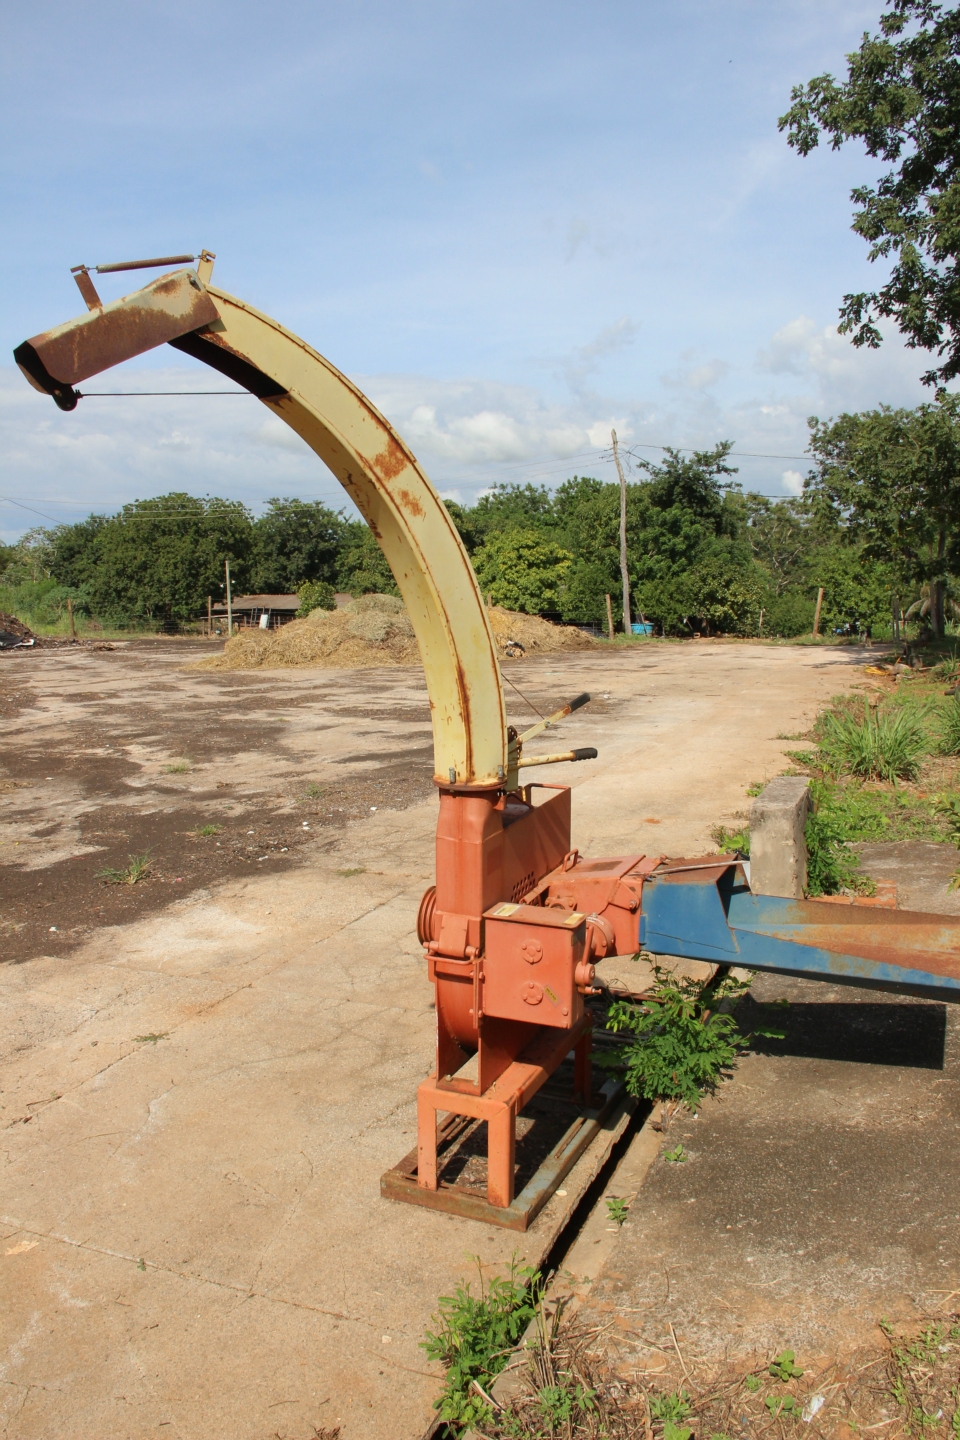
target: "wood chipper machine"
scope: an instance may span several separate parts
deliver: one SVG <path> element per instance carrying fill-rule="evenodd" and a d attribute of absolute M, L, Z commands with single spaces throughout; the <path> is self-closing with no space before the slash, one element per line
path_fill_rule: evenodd
<path fill-rule="evenodd" d="M 498 652 L 472 567 L 452 519 L 406 444 L 357 387 L 296 335 L 211 283 L 214 255 L 187 256 L 96 267 L 97 271 L 167 268 L 159 278 L 112 304 L 101 302 L 88 266 L 73 271 L 88 313 L 22 343 L 13 354 L 27 380 L 68 412 L 83 398 L 77 386 L 90 377 L 167 342 L 249 390 L 318 454 L 363 515 L 388 559 L 417 637 L 429 692 L 439 804 L 435 883 L 421 901 L 417 925 L 436 999 L 436 1053 L 434 1071 L 418 1088 L 418 1150 L 382 1178 L 384 1194 L 524 1229 L 607 1118 L 618 1094 L 611 1079 L 595 1094 L 591 1078 L 591 1016 L 586 1006 L 599 960 L 640 950 L 951 1000 L 960 999 L 960 921 L 946 917 L 753 895 L 738 862 L 718 856 L 673 861 L 643 854 L 585 859 L 572 844 L 570 787 L 530 783 L 523 773 L 539 764 L 595 758 L 595 749 L 532 756 L 525 745 L 588 698 L 584 696 L 521 735 L 507 725 Z M 579 1115 L 515 1196 L 517 1118 L 571 1058 Z M 487 1123 L 486 1196 L 454 1183 L 442 1173 L 460 1132 Z"/>

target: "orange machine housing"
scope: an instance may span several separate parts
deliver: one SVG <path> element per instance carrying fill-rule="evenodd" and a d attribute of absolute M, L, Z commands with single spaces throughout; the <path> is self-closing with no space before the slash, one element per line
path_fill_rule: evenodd
<path fill-rule="evenodd" d="M 575 1055 L 575 1095 L 585 1103 L 590 1101 L 590 1018 L 583 1005 L 594 978 L 593 961 L 608 955 L 636 953 L 643 880 L 660 861 L 639 856 L 584 861 L 570 848 L 571 810 L 569 786 L 530 785 L 513 792 L 441 789 L 437 842 L 437 884 L 423 896 L 417 923 L 436 997 L 437 1045 L 435 1073 L 419 1087 L 417 1184 L 428 1189 L 437 1189 L 437 1116 L 443 1112 L 474 1116 L 488 1121 L 488 1200 L 495 1206 L 509 1206 L 513 1198 L 513 1152 L 516 1114 L 572 1049 Z M 475 1080 L 458 1074 L 474 1054 L 477 1058 Z"/>

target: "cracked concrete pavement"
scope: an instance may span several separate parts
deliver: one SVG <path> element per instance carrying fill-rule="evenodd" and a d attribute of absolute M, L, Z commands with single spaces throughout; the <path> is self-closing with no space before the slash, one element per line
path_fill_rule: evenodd
<path fill-rule="evenodd" d="M 414 1143 L 416 1085 L 432 1064 L 432 996 L 413 926 L 419 897 L 431 879 L 435 800 L 405 796 L 408 807 L 317 827 L 284 868 L 228 874 L 121 923 L 94 925 L 65 950 L 43 945 L 0 971 L 3 1000 L 0 1434 L 7 1439 L 170 1436 L 297 1437 L 340 1424 L 343 1440 L 416 1440 L 429 1422 L 439 1375 L 418 1347 L 439 1297 L 470 1271 L 472 1255 L 491 1268 L 540 1253 L 553 1218 L 549 1208 L 525 1237 L 379 1198 L 379 1176 Z M 802 730 L 828 696 L 857 682 L 864 657 L 855 651 L 699 643 L 553 657 L 509 667 L 509 678 L 537 705 L 588 688 L 599 701 L 566 720 L 550 744 L 599 746 L 600 760 L 538 775 L 574 785 L 574 841 L 584 853 L 694 853 L 711 848 L 710 828 L 747 810 L 745 787 L 782 769 L 783 734 Z M 383 762 L 422 743 L 419 725 L 398 703 L 425 694 L 418 671 L 294 672 L 260 676 L 248 699 L 252 715 L 264 694 L 285 707 L 320 694 L 342 706 L 401 711 L 375 727 Z M 356 717 L 311 727 L 308 703 L 267 747 L 250 749 L 241 774 L 247 789 L 275 787 L 278 762 L 294 777 L 312 776 L 330 753 L 353 754 Z M 172 726 L 189 710 L 192 725 L 236 677 L 197 677 L 163 662 L 164 700 Z M 8 673 L 37 709 L 51 708 L 68 675 L 56 655 Z M 127 657 L 122 651 L 78 657 L 87 693 L 120 695 Z M 511 719 L 531 714 L 509 686 Z M 56 833 L 49 831 L 49 856 L 61 856 Z"/>

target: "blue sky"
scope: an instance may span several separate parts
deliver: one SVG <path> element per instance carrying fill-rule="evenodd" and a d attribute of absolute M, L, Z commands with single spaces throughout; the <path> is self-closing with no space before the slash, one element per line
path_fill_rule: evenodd
<path fill-rule="evenodd" d="M 842 294 L 882 282 L 850 228 L 850 187 L 878 173 L 858 146 L 799 160 L 775 127 L 794 83 L 844 67 L 843 56 L 877 20 L 881 5 L 809 0 L 599 0 L 589 7 L 569 0 L 311 3 L 67 3 L 41 0 L 0 13 L 3 145 L 0 155 L 0 352 L 83 309 L 68 267 L 177 251 L 216 250 L 215 281 L 299 333 L 366 389 L 404 435 L 441 491 L 467 501 L 496 480 L 556 483 L 573 473 L 607 475 L 610 425 L 628 445 L 705 446 L 729 437 L 739 450 L 786 458 L 804 454 L 807 415 L 923 400 L 924 356 L 906 351 L 893 334 L 879 353 L 856 352 L 834 329 Z M 344 503 L 340 488 L 302 443 L 251 398 L 88 399 L 66 416 L 28 387 L 11 363 L 0 366 L 1 531 L 8 540 L 31 524 L 70 519 L 174 488 L 244 499 L 255 509 L 267 496 L 292 493 Z M 212 374 L 164 348 L 85 389 L 209 389 Z M 774 494 L 797 489 L 803 459 L 744 457 L 739 476 L 747 487 Z M 137 286 L 129 275 L 98 282 L 109 299 Z"/>

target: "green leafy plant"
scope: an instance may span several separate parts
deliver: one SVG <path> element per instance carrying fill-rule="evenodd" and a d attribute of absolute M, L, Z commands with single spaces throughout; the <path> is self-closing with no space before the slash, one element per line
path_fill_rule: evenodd
<path fill-rule="evenodd" d="M 688 1157 L 681 1142 L 676 1146 L 674 1150 L 666 1152 L 663 1157 L 666 1162 L 671 1163 L 683 1163 L 687 1161 Z"/>
<path fill-rule="evenodd" d="M 750 843 L 749 826 L 745 825 L 736 831 L 728 831 L 723 825 L 719 825 L 710 832 L 720 852 L 736 854 L 745 859 L 750 857 Z"/>
<path fill-rule="evenodd" d="M 324 793 L 324 789 L 317 782 L 309 782 L 306 787 L 302 800 L 314 800 L 320 798 Z"/>
<path fill-rule="evenodd" d="M 756 1394 L 762 1387 L 762 1381 L 757 1375 L 749 1374 L 745 1377 L 744 1384 L 749 1393 Z"/>
<path fill-rule="evenodd" d="M 528 1267 L 520 1268 L 514 1256 L 506 1276 L 496 1276 L 485 1286 L 480 1260 L 476 1260 L 479 1277 L 479 1294 L 473 1294 L 469 1282 L 457 1285 L 454 1295 L 439 1298 L 439 1313 L 433 1317 L 437 1330 L 428 1332 L 421 1345 L 430 1359 L 442 1362 L 447 1371 L 442 1392 L 434 1404 L 443 1421 L 465 1428 L 490 1419 L 491 1407 L 474 1385 L 474 1381 L 485 1390 L 503 1367 L 511 1351 L 536 1313 L 542 1289 L 541 1275 Z"/>
<path fill-rule="evenodd" d="M 560 1376 L 558 1384 L 545 1386 L 537 1392 L 537 1405 L 540 1415 L 553 1430 L 562 1425 L 570 1425 L 577 1417 L 577 1413 L 583 1414 L 595 1408 L 594 1403 L 595 1392 L 579 1383 L 571 1385 L 567 1376 Z"/>
<path fill-rule="evenodd" d="M 784 1396 L 767 1395 L 764 1402 L 773 1418 L 782 1413 L 793 1413 L 799 1411 L 802 1407 L 793 1395 L 788 1394 Z"/>
<path fill-rule="evenodd" d="M 803 1375 L 804 1371 L 795 1365 L 795 1352 L 791 1349 L 783 1349 L 780 1354 L 773 1359 L 768 1368 L 770 1374 L 784 1383 Z"/>
<path fill-rule="evenodd" d="M 618 1197 L 611 1197 L 606 1200 L 606 1205 L 609 1218 L 616 1223 L 618 1227 L 622 1227 L 626 1220 L 629 1209 L 629 1205 L 625 1199 Z"/>
<path fill-rule="evenodd" d="M 619 1000 L 610 1005 L 606 1023 L 608 1031 L 628 1034 L 633 1038 L 614 1055 L 597 1057 L 597 1065 L 623 1072 L 628 1093 L 642 1098 L 683 1100 L 695 1110 L 705 1091 L 711 1090 L 753 1037 L 741 1035 L 733 1017 L 716 1009 L 724 998 L 739 996 L 749 987 L 726 974 L 705 982 L 682 977 L 655 963 L 654 986 L 642 1002 Z M 771 1038 L 782 1038 L 782 1032 L 757 1031 Z"/>
<path fill-rule="evenodd" d="M 650 1399 L 650 1412 L 652 1419 L 661 1423 L 663 1427 L 663 1440 L 690 1440 L 692 1429 L 680 1423 L 690 1414 L 690 1396 L 685 1390 L 674 1393 L 666 1393 L 654 1396 Z"/>
<path fill-rule="evenodd" d="M 107 867 L 97 872 L 96 877 L 106 884 L 121 884 L 134 885 L 149 873 L 151 868 L 150 850 L 139 856 L 128 855 L 128 865 L 123 868 L 115 868 Z"/>

